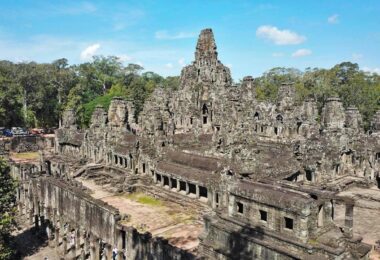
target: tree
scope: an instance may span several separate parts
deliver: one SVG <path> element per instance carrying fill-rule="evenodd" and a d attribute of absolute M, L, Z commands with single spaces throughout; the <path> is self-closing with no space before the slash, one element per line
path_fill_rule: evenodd
<path fill-rule="evenodd" d="M 14 227 L 14 218 L 16 211 L 15 205 L 16 201 L 15 192 L 16 186 L 10 175 L 10 170 L 4 159 L 0 158 L 0 221 L 0 259 L 12 259 L 13 252 L 10 246 L 11 240 L 11 232 Z"/>

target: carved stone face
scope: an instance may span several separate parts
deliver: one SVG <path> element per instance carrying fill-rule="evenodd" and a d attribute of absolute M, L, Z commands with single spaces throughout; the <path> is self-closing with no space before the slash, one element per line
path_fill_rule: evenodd
<path fill-rule="evenodd" d="M 65 128 L 76 128 L 76 118 L 75 113 L 73 109 L 68 109 L 64 111 L 62 117 L 62 126 Z"/>

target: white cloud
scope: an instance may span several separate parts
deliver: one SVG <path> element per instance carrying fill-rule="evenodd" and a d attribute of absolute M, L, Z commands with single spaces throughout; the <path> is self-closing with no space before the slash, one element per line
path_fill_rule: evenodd
<path fill-rule="evenodd" d="M 173 68 L 173 64 L 172 63 L 169 63 L 165 64 L 165 67 L 169 69 L 172 69 Z"/>
<path fill-rule="evenodd" d="M 359 60 L 363 58 L 363 55 L 359 53 L 353 53 L 352 55 L 352 59 L 356 61 Z"/>
<path fill-rule="evenodd" d="M 180 58 L 178 61 L 178 63 L 181 67 L 185 66 L 185 59 L 184 58 Z"/>
<path fill-rule="evenodd" d="M 155 37 L 156 39 L 165 40 L 174 40 L 179 39 L 192 38 L 196 36 L 196 34 L 191 32 L 180 32 L 176 34 L 169 34 L 168 31 L 164 30 L 159 31 L 155 32 Z"/>
<path fill-rule="evenodd" d="M 100 48 L 100 44 L 96 43 L 97 44 L 93 44 L 87 47 L 82 51 L 80 55 L 80 59 L 84 61 L 90 60 L 96 53 L 99 48 Z"/>
<path fill-rule="evenodd" d="M 327 22 L 330 24 L 335 24 L 339 23 L 339 15 L 337 14 L 335 14 L 333 15 L 329 17 L 328 16 Z"/>
<path fill-rule="evenodd" d="M 122 62 L 127 62 L 132 60 L 133 59 L 129 56 L 125 54 L 120 54 L 122 55 L 117 55 L 117 56 L 120 60 Z"/>
<path fill-rule="evenodd" d="M 284 55 L 284 53 L 280 52 L 274 52 L 273 54 L 272 52 L 272 57 L 283 57 Z"/>
<path fill-rule="evenodd" d="M 281 30 L 274 26 L 266 25 L 259 27 L 256 32 L 257 37 L 269 40 L 273 42 L 277 45 L 294 45 L 303 43 L 306 39 L 306 37 L 289 30 Z"/>
<path fill-rule="evenodd" d="M 363 67 L 363 71 L 370 73 L 375 73 L 379 75 L 380 75 L 380 66 L 379 68 L 375 68 Z"/>
<path fill-rule="evenodd" d="M 312 51 L 308 49 L 300 49 L 298 50 L 293 53 L 292 52 L 292 57 L 302 57 L 307 56 L 312 54 Z"/>

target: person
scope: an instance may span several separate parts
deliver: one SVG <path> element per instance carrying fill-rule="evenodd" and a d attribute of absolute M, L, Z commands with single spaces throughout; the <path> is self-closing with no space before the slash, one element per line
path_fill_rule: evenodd
<path fill-rule="evenodd" d="M 113 260 L 116 260 L 118 252 L 118 250 L 116 246 L 115 245 L 112 252 L 113 254 Z"/>

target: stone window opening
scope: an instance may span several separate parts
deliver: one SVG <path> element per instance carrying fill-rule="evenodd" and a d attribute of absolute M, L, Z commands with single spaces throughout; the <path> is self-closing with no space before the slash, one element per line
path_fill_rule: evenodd
<path fill-rule="evenodd" d="M 159 182 L 160 183 L 162 178 L 160 174 L 156 174 L 157 182 Z"/>
<path fill-rule="evenodd" d="M 215 128 L 218 133 L 220 130 L 220 126 L 216 126 Z"/>
<path fill-rule="evenodd" d="M 274 127 L 274 131 L 275 135 L 278 135 L 278 128 L 276 127 Z"/>
<path fill-rule="evenodd" d="M 189 185 L 189 192 L 190 194 L 194 194 L 195 196 L 196 192 L 196 185 L 191 183 L 187 184 Z"/>
<path fill-rule="evenodd" d="M 151 170 L 151 175 L 154 176 L 154 170 Z"/>
<path fill-rule="evenodd" d="M 177 187 L 177 180 L 173 178 L 171 178 L 172 188 L 176 189 Z"/>
<path fill-rule="evenodd" d="M 219 193 L 215 193 L 215 202 L 217 208 L 219 205 Z"/>
<path fill-rule="evenodd" d="M 292 218 L 284 217 L 284 219 L 285 229 L 292 230 L 293 230 L 294 226 L 294 220 Z"/>
<path fill-rule="evenodd" d="M 282 123 L 283 123 L 283 116 L 281 115 L 277 115 L 276 118 L 277 122 Z"/>
<path fill-rule="evenodd" d="M 127 158 L 124 158 L 124 167 L 127 168 L 128 164 Z"/>
<path fill-rule="evenodd" d="M 254 120 L 260 120 L 260 116 L 258 112 L 255 112 L 254 116 Z"/>
<path fill-rule="evenodd" d="M 318 211 L 318 219 L 317 223 L 318 227 L 322 227 L 323 226 L 324 216 L 324 212 L 323 205 L 320 205 Z"/>
<path fill-rule="evenodd" d="M 376 160 L 380 160 L 380 152 L 377 152 L 375 156 Z"/>
<path fill-rule="evenodd" d="M 193 119 L 194 118 L 190 117 L 190 122 L 191 126 L 193 123 Z"/>
<path fill-rule="evenodd" d="M 117 164 L 118 163 L 118 159 L 116 155 L 114 155 L 114 163 Z"/>
<path fill-rule="evenodd" d="M 206 198 L 207 200 L 208 196 L 208 192 L 206 187 L 200 186 L 199 187 L 199 196 L 202 198 Z"/>
<path fill-rule="evenodd" d="M 256 133 L 258 128 L 257 124 L 256 123 L 254 130 Z"/>
<path fill-rule="evenodd" d="M 208 109 L 206 104 L 203 104 L 202 109 L 202 113 L 203 115 L 207 115 L 208 113 Z"/>
<path fill-rule="evenodd" d="M 267 222 L 268 214 L 267 212 L 263 210 L 259 210 L 260 216 L 260 220 L 266 222 Z"/>
<path fill-rule="evenodd" d="M 204 116 L 203 119 L 203 124 L 207 124 L 207 120 L 208 122 L 207 117 L 208 116 Z"/>
<path fill-rule="evenodd" d="M 339 172 L 339 165 L 338 163 L 335 167 L 335 173 L 338 174 Z"/>
<path fill-rule="evenodd" d="M 145 163 L 143 163 L 142 166 L 142 172 L 145 173 L 146 169 Z"/>
<path fill-rule="evenodd" d="M 302 124 L 302 122 L 297 122 L 297 134 L 299 134 L 299 131 Z"/>
<path fill-rule="evenodd" d="M 243 214 L 244 212 L 244 207 L 243 203 L 240 202 L 236 202 L 236 208 L 238 213 Z"/>
<path fill-rule="evenodd" d="M 262 125 L 260 130 L 262 131 L 260 132 L 264 132 L 264 127 Z"/>
<path fill-rule="evenodd" d="M 180 191 L 186 191 L 186 182 L 182 181 L 179 181 L 179 185 Z"/>
<path fill-rule="evenodd" d="M 307 173 L 305 173 L 306 177 L 306 180 L 310 182 L 314 181 L 313 180 L 313 172 L 309 170 L 304 171 Z"/>
<path fill-rule="evenodd" d="M 163 176 L 163 182 L 164 186 L 168 186 L 169 188 L 169 177 L 165 176 Z"/>

